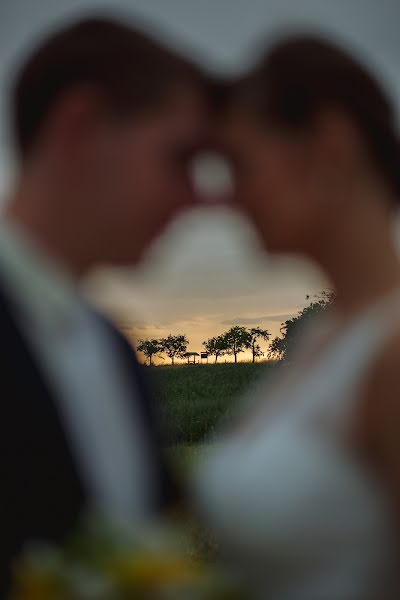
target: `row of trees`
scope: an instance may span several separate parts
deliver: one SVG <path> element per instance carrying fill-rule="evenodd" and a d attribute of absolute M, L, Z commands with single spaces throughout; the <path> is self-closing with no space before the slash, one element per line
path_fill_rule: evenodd
<path fill-rule="evenodd" d="M 215 364 L 219 358 L 225 355 L 233 356 L 235 364 L 239 354 L 247 350 L 251 350 L 253 363 L 266 353 L 261 350 L 260 341 L 269 341 L 270 337 L 269 331 L 258 327 L 248 328 L 241 326 L 233 326 L 228 331 L 203 342 L 204 350 L 210 355 L 215 357 Z M 276 337 L 270 342 L 267 353 L 268 358 L 279 360 L 287 358 L 299 332 L 307 322 L 318 314 L 329 309 L 333 306 L 335 299 L 334 293 L 330 291 L 324 291 L 312 298 L 308 295 L 309 304 L 296 315 L 283 323 L 280 329 L 280 335 Z M 151 366 L 155 356 L 162 358 L 162 354 L 168 355 L 173 365 L 176 358 L 184 358 L 189 343 L 187 337 L 182 334 L 174 335 L 170 334 L 167 338 L 139 340 L 137 351 L 146 355 L 146 360 Z"/>
<path fill-rule="evenodd" d="M 236 364 L 238 355 L 246 350 L 251 350 L 253 362 L 264 354 L 259 343 L 260 340 L 268 341 L 270 337 L 269 331 L 257 327 L 248 329 L 242 326 L 233 326 L 226 332 L 218 336 L 213 337 L 203 342 L 204 347 L 206 352 L 215 358 L 215 364 L 220 356 L 227 355 L 234 356 L 234 361 Z"/>
<path fill-rule="evenodd" d="M 258 327 L 249 329 L 239 326 L 233 326 L 227 331 L 219 336 L 213 337 L 203 342 L 204 349 L 210 356 L 215 356 L 215 362 L 217 362 L 219 357 L 226 355 L 234 356 L 234 361 L 236 364 L 238 355 L 246 350 L 251 350 L 253 359 L 253 363 L 258 358 L 264 355 L 259 343 L 260 340 L 268 341 L 270 336 L 269 332 Z M 159 339 L 151 339 L 139 340 L 137 351 L 144 354 L 149 365 L 152 365 L 155 357 L 163 359 L 162 353 L 168 356 L 174 365 L 177 358 L 184 358 L 189 343 L 187 338 L 184 334 L 173 335 L 171 334 L 165 338 Z"/>
<path fill-rule="evenodd" d="M 160 354 L 166 354 L 171 360 L 172 364 L 175 364 L 175 358 L 183 358 L 187 350 L 189 342 L 187 338 L 184 334 L 173 335 L 169 334 L 166 338 L 158 339 L 152 339 L 140 340 L 136 350 L 144 354 L 149 362 L 149 365 L 152 365 L 154 357 L 164 358 Z"/>

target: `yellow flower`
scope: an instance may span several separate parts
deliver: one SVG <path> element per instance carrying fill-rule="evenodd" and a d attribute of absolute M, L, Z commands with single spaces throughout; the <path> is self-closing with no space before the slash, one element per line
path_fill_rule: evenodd
<path fill-rule="evenodd" d="M 47 572 L 36 569 L 30 569 L 28 566 L 19 570 L 15 583 L 10 596 L 10 600 L 40 600 L 55 600 L 58 596 L 58 587 L 52 575 Z"/>
<path fill-rule="evenodd" d="M 200 577 L 200 570 L 179 556 L 151 555 L 145 556 L 143 555 L 135 556 L 125 556 L 116 558 L 109 568 L 109 575 L 118 583 L 124 586 L 136 585 L 142 587 L 157 587 L 165 585 L 183 585 L 195 582 Z"/>

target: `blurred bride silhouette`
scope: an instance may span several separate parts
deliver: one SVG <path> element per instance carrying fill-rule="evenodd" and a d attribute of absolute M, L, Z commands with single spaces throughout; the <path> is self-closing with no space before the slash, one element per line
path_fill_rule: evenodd
<path fill-rule="evenodd" d="M 400 267 L 392 237 L 393 218 L 400 196 L 400 146 L 396 131 L 394 110 L 380 86 L 362 65 L 340 48 L 316 36 L 292 36 L 277 43 L 245 78 L 229 87 L 221 122 L 221 138 L 236 167 L 237 202 L 253 221 L 268 252 L 301 254 L 319 265 L 331 281 L 337 296 L 335 311 L 304 334 L 291 365 L 280 371 L 272 386 L 262 382 L 256 393 L 258 402 L 225 438 L 206 453 L 198 470 L 195 483 L 202 511 L 213 525 L 229 557 L 242 568 L 255 597 L 277 600 L 372 600 L 400 597 L 397 579 L 400 524 Z"/>

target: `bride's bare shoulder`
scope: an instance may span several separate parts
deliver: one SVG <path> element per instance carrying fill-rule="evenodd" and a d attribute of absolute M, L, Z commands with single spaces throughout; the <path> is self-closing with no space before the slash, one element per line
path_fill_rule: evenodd
<path fill-rule="evenodd" d="M 378 473 L 388 487 L 392 495 L 398 503 L 400 515 L 400 328 L 395 329 L 379 352 L 370 369 L 363 388 L 356 427 L 358 440 Z"/>

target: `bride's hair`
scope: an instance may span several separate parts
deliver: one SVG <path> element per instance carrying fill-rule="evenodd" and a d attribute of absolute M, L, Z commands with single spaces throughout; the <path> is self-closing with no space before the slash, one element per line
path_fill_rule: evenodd
<path fill-rule="evenodd" d="M 325 108 L 336 107 L 348 115 L 357 126 L 364 139 L 372 161 L 396 194 L 400 196 L 400 143 L 396 127 L 396 117 L 393 105 L 380 85 L 362 64 L 338 46 L 322 38 L 311 35 L 298 35 L 285 38 L 268 50 L 251 72 L 230 87 L 229 103 L 250 110 L 262 121 L 294 131 L 308 126 L 319 112 Z"/>

